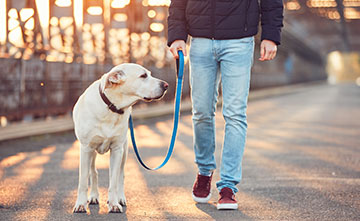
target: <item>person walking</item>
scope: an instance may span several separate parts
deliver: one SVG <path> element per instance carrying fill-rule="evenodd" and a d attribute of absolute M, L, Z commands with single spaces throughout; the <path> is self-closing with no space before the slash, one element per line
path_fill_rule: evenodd
<path fill-rule="evenodd" d="M 283 24 L 283 5 L 282 0 L 234 0 L 172 0 L 169 8 L 168 25 L 168 45 L 174 57 L 178 59 L 178 50 L 182 50 L 187 57 L 186 45 L 187 37 L 191 36 L 189 57 L 190 63 L 190 81 L 192 105 L 192 116 L 194 135 L 194 142 L 195 162 L 199 170 L 192 191 L 192 198 L 199 203 L 207 203 L 211 196 L 211 181 L 216 165 L 214 154 L 215 150 L 215 114 L 218 95 L 218 87 L 221 79 L 223 101 L 222 112 L 225 122 L 225 131 L 220 170 L 220 179 L 216 184 L 220 196 L 216 209 L 237 209 L 238 205 L 234 195 L 238 190 L 236 186 L 242 178 L 242 160 L 244 151 L 247 128 L 246 109 L 250 83 L 250 74 L 253 61 L 254 45 L 254 36 L 258 31 L 259 21 L 261 21 L 261 30 L 260 61 L 266 61 L 274 59 L 277 51 L 277 47 L 280 43 L 280 35 Z"/>

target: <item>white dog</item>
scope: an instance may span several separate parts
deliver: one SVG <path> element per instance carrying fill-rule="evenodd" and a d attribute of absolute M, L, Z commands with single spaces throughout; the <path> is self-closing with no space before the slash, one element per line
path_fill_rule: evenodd
<path fill-rule="evenodd" d="M 73 212 L 76 213 L 86 213 L 87 203 L 94 204 L 99 204 L 98 179 L 98 175 L 95 165 L 95 160 L 97 153 L 103 154 L 110 150 L 110 158 L 108 200 L 108 204 L 109 212 L 123 212 L 122 206 L 126 206 L 126 200 L 124 192 L 124 166 L 127 156 L 128 149 L 127 138 L 128 122 L 131 110 L 131 106 L 139 100 L 150 101 L 154 99 L 159 99 L 164 95 L 168 85 L 167 83 L 151 76 L 151 72 L 139 65 L 135 64 L 125 63 L 117 66 L 90 85 L 80 97 L 75 105 L 73 112 L 73 117 L 76 135 L 80 143 L 80 157 L 79 180 L 77 200 Z M 89 200 L 87 197 L 89 175 L 91 190 Z"/>

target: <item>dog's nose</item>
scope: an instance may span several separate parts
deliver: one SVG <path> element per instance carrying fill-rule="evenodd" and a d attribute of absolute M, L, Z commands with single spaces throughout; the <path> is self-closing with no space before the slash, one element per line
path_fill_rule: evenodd
<path fill-rule="evenodd" d="M 168 86 L 169 86 L 167 82 L 162 82 L 161 86 L 163 90 L 167 90 Z"/>

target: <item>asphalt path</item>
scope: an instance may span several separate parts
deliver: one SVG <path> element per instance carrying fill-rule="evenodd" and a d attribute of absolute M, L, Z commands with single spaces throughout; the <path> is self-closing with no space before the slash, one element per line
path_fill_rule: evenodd
<path fill-rule="evenodd" d="M 72 209 L 75 203 L 78 180 L 79 146 L 73 132 L 40 136 L 1 142 L 0 147 L 0 220 L 188 220 L 360 220 L 360 87 L 352 84 L 334 86 L 320 85 L 309 87 L 279 96 L 249 101 L 248 112 L 248 134 L 243 163 L 243 178 L 236 196 L 239 203 L 239 209 L 235 211 L 216 211 L 216 204 L 218 194 L 214 184 L 219 178 L 219 170 L 216 170 L 212 186 L 213 196 L 208 204 L 196 204 L 191 197 L 191 189 L 197 172 L 192 147 L 192 126 L 190 113 L 182 113 L 179 128 L 179 132 L 173 156 L 165 167 L 155 172 L 145 171 L 138 163 L 131 148 L 125 171 L 125 192 L 127 199 L 127 206 L 125 212 L 120 214 L 108 214 L 106 204 L 107 198 L 109 154 L 99 155 L 96 162 L 99 174 L 100 204 L 90 206 L 87 214 L 73 214 Z M 163 159 L 171 136 L 172 122 L 171 115 L 152 119 L 135 121 L 135 132 L 143 159 L 151 166 L 157 166 Z M 217 140 L 216 159 L 220 168 L 221 148 L 223 139 L 224 123 L 220 108 L 216 115 Z"/>

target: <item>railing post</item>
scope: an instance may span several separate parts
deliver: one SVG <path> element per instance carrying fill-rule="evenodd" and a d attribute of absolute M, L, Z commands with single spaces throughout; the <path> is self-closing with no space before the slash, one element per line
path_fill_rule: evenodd
<path fill-rule="evenodd" d="M 336 0 L 337 6 L 337 10 L 340 16 L 341 34 L 344 45 L 344 48 L 346 52 L 349 52 L 350 50 L 350 45 L 347 28 L 346 26 L 346 22 L 344 13 L 344 9 L 343 0 Z"/>

